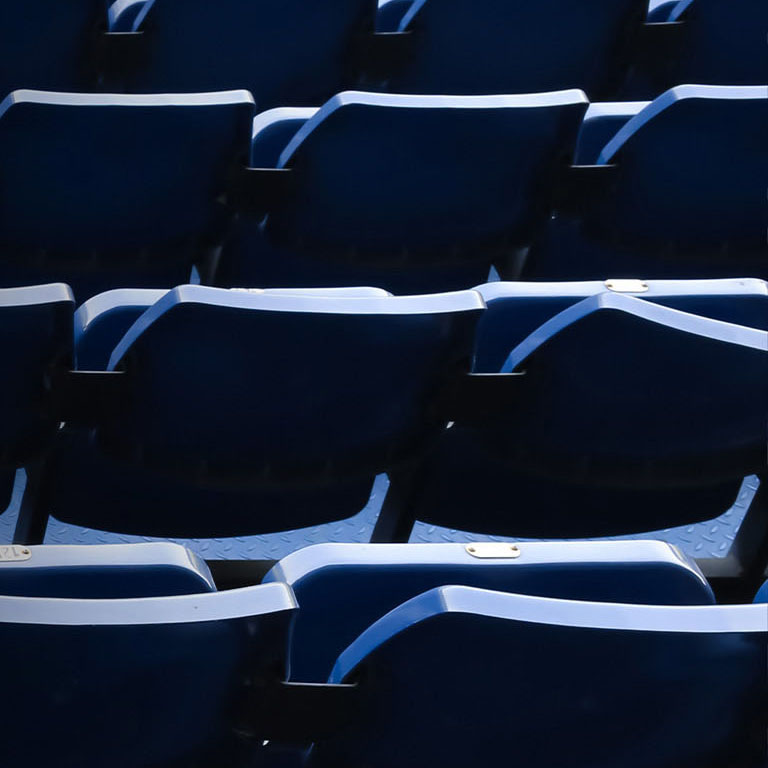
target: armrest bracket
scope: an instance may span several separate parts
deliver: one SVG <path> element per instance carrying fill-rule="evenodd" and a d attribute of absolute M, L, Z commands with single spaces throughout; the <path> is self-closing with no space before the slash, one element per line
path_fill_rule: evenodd
<path fill-rule="evenodd" d="M 235 173 L 230 187 L 229 196 L 235 208 L 242 212 L 255 217 L 262 217 L 285 197 L 290 189 L 292 178 L 292 171 L 288 168 L 254 168 L 243 166 Z"/>

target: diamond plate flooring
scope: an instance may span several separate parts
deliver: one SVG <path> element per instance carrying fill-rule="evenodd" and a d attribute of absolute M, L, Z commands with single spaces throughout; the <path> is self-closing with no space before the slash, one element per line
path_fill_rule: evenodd
<path fill-rule="evenodd" d="M 267 535 L 197 540 L 176 539 L 206 559 L 278 559 L 297 549 L 320 542 L 368 542 L 389 482 L 381 475 L 376 482 L 369 502 L 359 514 L 346 520 L 319 526 Z M 734 506 L 715 520 L 683 527 L 641 534 L 627 538 L 660 539 L 676 545 L 686 554 L 693 557 L 722 557 L 726 555 L 757 487 L 757 479 L 753 477 L 745 480 Z M 148 537 L 121 535 L 67 525 L 51 519 L 45 542 L 51 544 L 91 544 L 122 543 L 153 540 Z M 524 540 L 477 534 L 418 523 L 414 529 L 410 541 L 427 542 L 509 541 Z M 18 472 L 11 506 L 0 517 L 0 543 L 10 543 L 25 481 L 24 472 Z"/>

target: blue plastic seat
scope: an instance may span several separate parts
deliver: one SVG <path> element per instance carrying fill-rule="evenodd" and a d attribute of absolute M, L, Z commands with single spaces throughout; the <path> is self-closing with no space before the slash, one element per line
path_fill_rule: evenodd
<path fill-rule="evenodd" d="M 202 584 L 198 593 L 116 599 L 94 599 L 92 580 L 81 580 L 85 597 L 34 597 L 0 596 L 0 655 L 5 663 L 7 685 L 15 694 L 13 706 L 3 708 L 4 725 L 13 736 L 4 746 L 4 761 L 44 765 L 129 768 L 180 765 L 201 768 L 217 764 L 237 768 L 259 764 L 262 739 L 248 739 L 238 732 L 238 708 L 249 692 L 250 682 L 284 666 L 288 632 L 296 604 L 289 587 L 274 584 L 217 592 Z M 141 569 L 157 580 L 160 568 L 149 560 L 131 565 L 133 586 L 137 595 L 145 593 Z M 35 549 L 27 562 L 1 563 L 0 570 L 33 564 L 37 558 L 51 558 L 47 547 Z M 100 578 L 112 567 L 100 566 Z"/>
<path fill-rule="evenodd" d="M 4 2 L 0 8 L 0 101 L 13 90 L 21 88 L 35 88 L 49 90 L 86 90 L 95 86 L 97 73 L 94 59 L 97 25 L 106 21 L 104 0 L 69 0 L 63 3 L 58 0 L 39 0 L 22 2 Z"/>
<path fill-rule="evenodd" d="M 768 149 L 763 138 L 768 131 L 768 87 L 734 87 L 683 85 L 668 91 L 631 117 L 603 147 L 592 163 L 616 166 L 602 187 L 584 198 L 578 211 L 561 210 L 551 224 L 543 242 L 532 249 L 524 274 L 527 279 L 597 279 L 609 274 L 616 277 L 656 277 L 687 278 L 747 276 L 767 277 L 764 223 L 764 180 L 768 174 Z"/>
<path fill-rule="evenodd" d="M 555 93 L 488 97 L 391 95 L 354 92 L 341 93 L 311 115 L 301 116 L 278 110 L 259 117 L 252 147 L 252 163 L 264 163 L 275 157 L 276 135 L 287 139 L 279 158 L 268 167 L 290 170 L 285 192 L 266 200 L 266 220 L 241 220 L 224 249 L 215 280 L 221 285 L 257 287 L 374 284 L 397 293 L 460 289 L 485 280 L 494 258 L 523 248 L 546 217 L 560 164 L 573 153 L 579 126 L 588 104 L 583 93 L 575 90 Z"/>
<path fill-rule="evenodd" d="M 630 85 L 637 93 L 642 86 L 652 96 L 679 83 L 704 83 L 714 85 L 760 85 L 765 83 L 768 70 L 768 51 L 763 33 L 768 26 L 768 7 L 759 0 L 732 0 L 726 3 L 715 0 L 679 0 L 672 5 L 663 21 L 681 24 L 680 29 L 669 50 L 652 57 L 640 69 L 639 78 L 632 78 Z"/>
<path fill-rule="evenodd" d="M 412 40 L 407 59 L 387 73 L 387 88 L 396 93 L 442 93 L 465 94 L 519 93 L 575 88 L 582 88 L 593 98 L 604 97 L 619 85 L 631 57 L 632 43 L 646 15 L 646 0 L 625 0 L 621 2 L 598 0 L 577 4 L 560 1 L 507 3 L 501 0 L 479 4 L 468 0 L 414 0 L 399 22 L 397 32 L 411 32 Z M 392 25 L 389 2 L 381 12 L 384 24 Z"/>
<path fill-rule="evenodd" d="M 590 543 L 530 543 L 517 546 L 499 543 L 455 544 L 320 544 L 304 548 L 283 558 L 265 578 L 264 582 L 284 582 L 292 588 L 301 608 L 292 630 L 289 670 L 292 681 L 326 682 L 337 656 L 371 624 L 407 600 L 427 590 L 450 583 L 548 597 L 613 602 L 682 605 L 713 604 L 713 593 L 699 571 L 671 546 L 658 541 Z"/>
<path fill-rule="evenodd" d="M 0 378 L 0 512 L 6 508 L 10 500 L 16 468 L 37 458 L 53 436 L 57 425 L 55 416 L 50 410 L 49 374 L 56 365 L 71 365 L 73 344 L 72 320 L 74 309 L 74 299 L 69 288 L 61 283 L 21 288 L 0 289 L 0 357 L 3 362 Z"/>
<path fill-rule="evenodd" d="M 208 567 L 204 561 L 183 547 L 172 543 L 156 542 L 150 543 L 79 546 L 0 546 L 0 594 L 5 596 L 86 599 L 142 598 L 205 593 L 215 591 L 216 587 Z"/>
<path fill-rule="evenodd" d="M 341 654 L 330 677 L 330 683 L 359 683 L 357 727 L 315 744 L 310 765 L 339 768 L 438 765 L 448 767 L 510 764 L 588 768 L 671 768 L 681 766 L 763 765 L 765 736 L 768 617 L 764 605 L 712 606 L 654 606 L 572 601 L 488 591 L 462 586 L 445 586 L 415 597 L 373 624 Z"/>
<path fill-rule="evenodd" d="M 110 25 L 113 30 L 141 34 L 140 46 L 128 67 L 114 71 L 114 81 L 132 92 L 184 92 L 244 88 L 252 93 L 259 108 L 317 104 L 354 82 L 355 68 L 352 54 L 358 37 L 373 31 L 375 0 L 281 1 L 220 0 L 214 4 L 203 0 L 118 0 L 110 9 Z"/>
<path fill-rule="evenodd" d="M 479 373 L 524 372 L 507 405 L 483 422 L 455 424 L 443 434 L 399 513 L 427 522 L 479 532 L 548 538 L 614 535 L 651 531 L 716 518 L 733 504 L 744 476 L 764 472 L 765 423 L 768 418 L 768 295 L 765 282 L 753 280 L 609 282 L 613 290 L 600 283 L 541 284 L 498 283 L 480 287 L 488 307 L 479 326 L 474 370 Z"/>
<path fill-rule="evenodd" d="M 377 289 L 334 291 L 234 291 L 184 285 L 158 297 L 155 292 L 115 292 L 87 303 L 77 314 L 78 364 L 125 371 L 129 393 L 111 415 L 85 427 L 73 424 L 59 434 L 41 482 L 49 488 L 42 501 L 25 495 L 21 518 L 38 503 L 63 520 L 102 529 L 161 536 L 217 536 L 285 530 L 353 516 L 367 503 L 375 474 L 422 451 L 444 425 L 442 414 L 430 411 L 429 402 L 469 366 L 475 323 L 484 306 L 479 294 L 471 291 L 419 297 L 392 297 Z"/>
<path fill-rule="evenodd" d="M 66 94 L 23 90 L 12 93 L 0 105 L 0 279 L 5 285 L 60 280 L 70 283 L 80 300 L 105 289 L 124 285 L 162 287 L 188 281 L 192 262 L 201 262 L 223 236 L 231 211 L 226 201 L 231 174 L 247 152 L 254 103 L 247 91 L 207 94 L 144 96 Z"/>

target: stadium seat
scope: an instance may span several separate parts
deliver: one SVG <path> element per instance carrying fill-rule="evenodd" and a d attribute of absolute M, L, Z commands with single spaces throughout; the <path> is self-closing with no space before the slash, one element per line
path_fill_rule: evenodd
<path fill-rule="evenodd" d="M 0 101 L 12 91 L 21 88 L 74 91 L 89 90 L 96 86 L 97 78 L 96 45 L 98 24 L 106 21 L 104 0 L 69 0 L 63 3 L 58 0 L 38 0 L 27 2 L 21 1 L 3 2 L 0 6 Z"/>
<path fill-rule="evenodd" d="M 594 768 L 673 768 L 677 766 L 762 766 L 765 753 L 765 737 L 768 619 L 764 605 L 678 607 L 573 601 L 482 590 L 464 586 L 445 586 L 412 598 L 369 627 L 340 655 L 328 682 L 358 684 L 356 726 L 315 743 L 310 763 L 313 768 L 335 768 L 439 765 L 448 768 L 508 764 Z"/>
<path fill-rule="evenodd" d="M 732 277 L 736 275 L 767 277 L 764 221 L 765 179 L 768 174 L 768 151 L 764 137 L 768 130 L 768 89 L 764 87 L 735 87 L 684 85 L 668 91 L 630 117 L 596 156 L 584 158 L 601 168 L 589 168 L 593 184 L 576 190 L 572 200 L 560 201 L 559 209 L 543 239 L 531 249 L 523 274 L 526 279 L 599 279 L 608 274 L 617 277 L 647 276 L 677 278 Z M 591 127 L 585 125 L 580 139 L 586 142 Z"/>
<path fill-rule="evenodd" d="M 265 577 L 264 582 L 284 582 L 291 587 L 301 608 L 293 627 L 289 663 L 291 680 L 325 683 L 339 654 L 369 625 L 402 603 L 430 589 L 450 583 L 548 597 L 609 602 L 681 605 L 713 604 L 713 592 L 697 568 L 669 544 L 650 541 L 623 541 L 593 543 L 538 542 L 515 545 L 492 542 L 469 544 L 319 544 L 301 549 L 281 559 Z"/>
<path fill-rule="evenodd" d="M 199 286 L 181 286 L 158 297 L 152 292 L 115 292 L 93 299 L 77 312 L 77 361 L 96 365 L 96 370 L 121 371 L 125 387 L 108 410 L 61 430 L 46 466 L 31 476 L 19 516 L 22 528 L 39 517 L 41 535 L 49 511 L 62 520 L 101 529 L 158 536 L 221 536 L 286 530 L 353 516 L 367 503 L 375 475 L 423 450 L 445 424 L 444 417 L 429 404 L 469 366 L 475 323 L 484 305 L 477 292 L 394 298 L 377 289 L 329 291 L 231 291 Z M 17 543 L 36 542 L 18 533 Z"/>
<path fill-rule="evenodd" d="M 546 218 L 560 167 L 572 155 L 587 102 L 580 90 L 555 93 L 488 97 L 391 95 L 354 92 L 340 93 L 306 119 L 280 110 L 258 116 L 252 149 L 252 163 L 274 160 L 277 127 L 288 121 L 283 133 L 289 138 L 276 162 L 253 172 L 256 184 L 263 181 L 256 214 L 235 226 L 219 261 L 216 281 L 218 285 L 273 287 L 332 285 L 377 285 L 398 294 L 454 290 L 485 281 L 494 258 L 511 255 L 527 244 Z"/>
<path fill-rule="evenodd" d="M 62 594 L 57 580 L 64 577 L 72 593 L 68 598 L 0 596 L 0 654 L 6 666 L 5 677 L 15 702 L 3 710 L 4 726 L 12 736 L 4 746 L 4 760 L 12 764 L 131 768 L 179 765 L 200 768 L 223 765 L 234 768 L 257 765 L 263 740 L 246 740 L 237 730 L 236 713 L 253 679 L 284 667 L 288 628 L 297 604 L 286 585 L 270 584 L 219 592 L 203 582 L 197 594 L 188 594 L 176 577 L 168 580 L 165 596 L 145 597 L 147 584 L 178 565 L 179 556 L 168 558 L 171 549 L 134 550 L 132 555 L 120 555 L 125 571 L 119 580 L 109 576 L 116 566 L 103 562 L 89 578 L 65 578 L 65 569 L 82 570 L 71 562 L 75 557 L 92 564 L 100 547 L 77 547 L 78 555 L 60 556 L 62 548 L 33 548 L 27 561 L 0 562 L 0 580 L 8 569 L 21 566 L 31 578 L 37 558 L 69 560 L 48 583 L 53 593 Z M 135 597 L 119 599 L 94 599 L 92 580 L 106 578 L 120 592 L 120 580 L 134 591 Z M 194 580 L 208 582 L 190 563 L 185 566 Z M 5 553 L 6 557 L 26 558 L 19 547 L 17 553 Z M 85 593 L 75 597 L 79 585 Z"/>
<path fill-rule="evenodd" d="M 185 548 L 174 543 L 155 542 L 151 543 L 80 546 L 0 546 L 0 595 L 6 596 L 81 599 L 145 598 L 175 595 L 198 594 L 217 590 L 210 572 L 204 561 Z"/>
<path fill-rule="evenodd" d="M 520 93 L 577 88 L 585 90 L 592 99 L 607 98 L 620 85 L 632 57 L 633 45 L 647 13 L 647 0 L 624 0 L 617 2 L 595 0 L 585 3 L 569 3 L 561 1 L 508 3 L 501 0 L 479 4 L 470 0 L 415 0 L 410 3 L 387 3 L 382 6 L 380 27 L 409 35 L 407 57 L 382 69 L 381 78 L 387 89 L 395 93 L 495 94 L 500 93 Z M 395 28 L 394 15 L 403 12 Z"/>
<path fill-rule="evenodd" d="M 57 364 L 72 365 L 74 299 L 67 285 L 51 284 L 24 288 L 0 289 L 0 354 L 3 364 L 0 380 L 0 512 L 7 507 L 11 496 L 16 468 L 37 459 L 53 436 L 57 423 L 51 408 L 48 375 L 51 368 Z"/>
<path fill-rule="evenodd" d="M 21 90 L 10 94 L 0 106 L 0 285 L 20 285 L 57 280 L 69 283 L 80 301 L 104 289 L 128 285 L 138 287 L 169 287 L 189 280 L 192 263 L 202 261 L 223 236 L 231 211 L 226 199 L 233 172 L 247 153 L 254 104 L 248 92 L 240 91 L 210 94 L 144 96 L 71 94 Z"/>
<path fill-rule="evenodd" d="M 678 0 L 664 5 L 657 10 L 658 18 L 648 19 L 665 23 L 667 38 L 664 48 L 651 48 L 637 63 L 621 93 L 633 97 L 652 97 L 676 85 L 684 83 L 704 83 L 712 85 L 764 85 L 768 69 L 768 52 L 764 33 L 768 26 L 768 9 L 762 0 Z"/>
<path fill-rule="evenodd" d="M 246 0 L 219 0 L 214 3 L 200 0 L 117 0 L 109 10 L 110 28 L 118 34 L 116 42 L 126 46 L 125 35 L 133 35 L 134 50 L 129 59 L 114 67 L 107 79 L 132 92 L 186 92 L 245 89 L 252 93 L 260 110 L 280 106 L 302 106 L 320 103 L 356 80 L 354 54 L 359 38 L 372 33 L 376 0 L 348 0 L 257 2 Z"/>
<path fill-rule="evenodd" d="M 733 505 L 744 477 L 765 472 L 765 425 L 768 420 L 768 294 L 765 282 L 753 280 L 617 282 L 559 284 L 494 283 L 479 288 L 488 306 L 479 326 L 474 369 L 476 373 L 518 372 L 519 388 L 480 421 L 453 424 L 421 466 L 394 478 L 399 493 L 391 485 L 374 539 L 407 541 L 414 520 L 477 532 L 541 538 L 566 538 L 632 534 L 713 519 Z M 750 546 L 756 549 L 767 540 L 764 491 L 756 498 L 748 517 L 755 525 Z"/>

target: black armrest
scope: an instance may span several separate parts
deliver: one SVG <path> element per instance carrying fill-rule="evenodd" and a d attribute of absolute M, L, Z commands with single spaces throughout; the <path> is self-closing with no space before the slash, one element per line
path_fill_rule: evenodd
<path fill-rule="evenodd" d="M 686 22 L 676 21 L 674 22 L 652 22 L 643 24 L 638 35 L 636 60 L 640 62 L 642 66 L 654 65 L 662 67 L 669 62 L 669 58 L 674 58 L 676 53 L 682 46 L 683 37 L 686 32 Z"/>
<path fill-rule="evenodd" d="M 498 418 L 498 414 L 508 409 L 517 396 L 524 372 L 513 373 L 470 373 L 463 377 L 447 397 L 445 408 L 448 420 L 463 424 L 481 422 Z"/>
<path fill-rule="evenodd" d="M 357 684 L 322 684 L 278 681 L 255 681 L 238 713 L 236 727 L 238 731 L 253 738 L 292 743 L 309 743 L 335 734 L 354 725 L 362 715 L 361 692 Z"/>
<path fill-rule="evenodd" d="M 568 214 L 578 215 L 586 211 L 596 201 L 610 193 L 616 178 L 618 165 L 613 164 L 607 165 L 572 165 L 567 167 L 561 176 L 556 187 L 554 198 L 554 206 L 557 211 Z"/>
<path fill-rule="evenodd" d="M 230 199 L 236 209 L 253 216 L 260 217 L 264 215 L 284 198 L 289 191 L 292 178 L 290 169 L 240 167 L 234 175 L 230 188 Z"/>
<path fill-rule="evenodd" d="M 81 423 L 88 425 L 95 424 L 123 406 L 128 393 L 129 378 L 124 371 L 88 371 L 56 370 L 51 377 L 52 409 L 58 421 Z"/>
<path fill-rule="evenodd" d="M 135 32 L 102 32 L 96 42 L 96 65 L 98 70 L 111 78 L 117 78 L 142 67 L 146 60 L 146 37 L 143 31 Z"/>
<path fill-rule="evenodd" d="M 356 69 L 362 70 L 370 78 L 376 79 L 381 78 L 385 79 L 400 67 L 409 59 L 414 43 L 414 34 L 410 31 L 403 32 L 383 32 L 362 34 L 357 40 L 354 46 L 353 55 Z"/>

